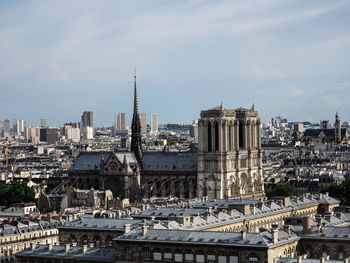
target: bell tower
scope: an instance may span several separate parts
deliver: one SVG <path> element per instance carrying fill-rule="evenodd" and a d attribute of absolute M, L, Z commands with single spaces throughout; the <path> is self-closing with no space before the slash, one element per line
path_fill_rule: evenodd
<path fill-rule="evenodd" d="M 335 131 L 335 143 L 341 143 L 341 128 L 340 119 L 338 113 L 338 111 L 335 116 L 335 125 L 334 123 Z"/>
<path fill-rule="evenodd" d="M 232 198 L 253 199 L 257 199 L 264 196 L 263 180 L 262 175 L 262 157 L 260 133 L 260 120 L 254 105 L 249 109 L 241 108 L 234 110 L 225 109 L 222 105 L 209 110 L 201 111 L 201 117 L 198 123 L 199 133 L 198 169 L 197 186 L 197 197 L 207 196 L 208 198 L 225 199 Z"/>

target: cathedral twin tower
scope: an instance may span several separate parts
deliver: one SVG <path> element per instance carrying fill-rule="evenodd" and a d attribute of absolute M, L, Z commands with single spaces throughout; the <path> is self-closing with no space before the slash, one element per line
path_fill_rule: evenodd
<path fill-rule="evenodd" d="M 234 110 L 225 109 L 221 106 L 201 112 L 201 117 L 198 123 L 199 129 L 198 173 L 197 178 L 197 197 L 209 196 L 208 198 L 225 199 L 230 198 L 253 199 L 257 199 L 264 196 L 262 169 L 262 158 L 260 128 L 261 125 L 260 120 L 254 106 L 250 109 L 241 108 Z"/>

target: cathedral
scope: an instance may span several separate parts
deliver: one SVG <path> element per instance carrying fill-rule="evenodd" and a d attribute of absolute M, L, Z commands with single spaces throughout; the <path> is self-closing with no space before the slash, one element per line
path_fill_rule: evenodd
<path fill-rule="evenodd" d="M 243 199 L 258 199 L 264 196 L 262 172 L 262 157 L 260 128 L 261 124 L 258 114 L 253 104 L 252 109 L 239 108 L 234 110 L 226 109 L 222 105 L 212 109 L 202 111 L 198 122 L 199 132 L 199 141 L 198 152 L 142 152 L 141 131 L 138 109 L 136 78 L 136 73 L 134 79 L 134 109 L 132 121 L 131 152 L 127 153 L 108 153 L 96 152 L 82 153 L 78 156 L 69 172 L 69 179 L 71 186 L 87 188 L 94 187 L 95 190 L 112 190 L 115 198 L 135 201 L 141 198 L 176 196 L 180 198 L 193 198 L 228 199 L 232 198 Z"/>

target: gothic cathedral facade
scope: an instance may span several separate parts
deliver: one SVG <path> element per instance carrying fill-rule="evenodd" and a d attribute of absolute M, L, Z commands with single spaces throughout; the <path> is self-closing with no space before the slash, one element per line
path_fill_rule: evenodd
<path fill-rule="evenodd" d="M 199 133 L 198 167 L 197 184 L 197 196 L 200 198 L 206 196 L 213 199 L 228 199 L 232 198 L 249 199 L 258 199 L 265 196 L 264 191 L 262 171 L 262 157 L 260 128 L 261 124 L 258 114 L 254 106 L 250 109 L 241 108 L 234 110 L 225 109 L 222 105 L 209 110 L 201 111 L 200 119 L 198 123 Z"/>

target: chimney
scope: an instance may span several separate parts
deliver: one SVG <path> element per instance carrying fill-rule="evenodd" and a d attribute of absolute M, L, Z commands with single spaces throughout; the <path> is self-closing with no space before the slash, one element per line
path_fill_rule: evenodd
<path fill-rule="evenodd" d="M 320 260 L 321 263 L 325 263 L 325 257 L 323 255 Z"/>
<path fill-rule="evenodd" d="M 70 244 L 65 244 L 65 252 L 68 252 L 70 248 Z"/>
<path fill-rule="evenodd" d="M 344 259 L 344 263 L 349 263 L 349 259 L 350 259 L 349 257 Z"/>
<path fill-rule="evenodd" d="M 251 214 L 254 215 L 256 214 L 256 208 L 253 204 L 251 207 Z"/>
<path fill-rule="evenodd" d="M 87 249 L 87 245 L 83 245 L 82 248 L 82 253 L 86 253 Z"/>
<path fill-rule="evenodd" d="M 328 196 L 329 196 L 329 192 L 326 192 L 325 195 Z"/>
<path fill-rule="evenodd" d="M 124 227 L 124 234 L 128 233 L 129 232 L 130 232 L 131 225 L 129 224 L 125 224 Z"/>
<path fill-rule="evenodd" d="M 259 201 L 258 203 L 258 207 L 261 211 L 263 208 L 264 202 L 263 201 Z"/>
<path fill-rule="evenodd" d="M 76 247 L 77 245 L 77 243 L 76 242 L 72 242 L 72 247 Z"/>
<path fill-rule="evenodd" d="M 303 259 L 303 257 L 302 256 L 298 256 L 298 263 L 302 263 Z"/>
<path fill-rule="evenodd" d="M 145 223 L 142 227 L 142 234 L 144 237 L 147 233 L 147 227 Z"/>
<path fill-rule="evenodd" d="M 212 212 L 212 207 L 208 207 L 207 211 L 211 214 Z"/>
<path fill-rule="evenodd" d="M 206 221 L 209 219 L 210 213 L 208 212 L 204 212 L 203 217 Z"/>
<path fill-rule="evenodd" d="M 89 247 L 92 248 L 94 247 L 94 243 L 89 243 Z"/>
<path fill-rule="evenodd" d="M 246 236 L 246 232 L 242 230 L 241 233 L 241 239 L 244 240 Z"/>
<path fill-rule="evenodd" d="M 279 230 L 277 229 L 272 229 L 272 240 L 274 244 L 278 243 L 278 236 L 279 232 L 278 234 Z"/>
<path fill-rule="evenodd" d="M 311 230 L 311 217 L 307 216 L 305 217 L 303 217 L 302 220 L 303 228 L 302 233 L 309 233 Z"/>
<path fill-rule="evenodd" d="M 51 251 L 53 249 L 53 245 L 52 244 L 48 244 L 48 251 Z"/>

